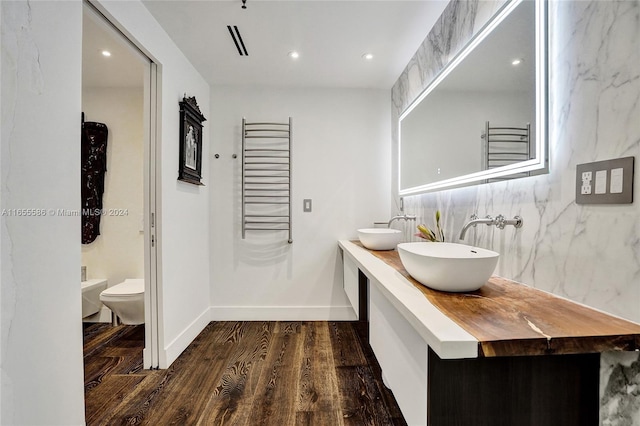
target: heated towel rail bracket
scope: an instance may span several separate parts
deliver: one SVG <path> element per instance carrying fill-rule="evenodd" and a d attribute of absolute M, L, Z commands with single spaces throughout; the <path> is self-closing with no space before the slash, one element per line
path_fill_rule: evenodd
<path fill-rule="evenodd" d="M 292 156 L 292 118 L 289 117 L 288 123 L 262 122 L 247 122 L 244 117 L 242 121 L 242 238 L 245 239 L 247 231 L 288 231 L 288 243 L 292 243 Z"/>

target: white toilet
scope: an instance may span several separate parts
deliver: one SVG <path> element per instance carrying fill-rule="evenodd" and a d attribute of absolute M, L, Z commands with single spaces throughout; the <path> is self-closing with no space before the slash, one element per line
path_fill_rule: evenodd
<path fill-rule="evenodd" d="M 132 325 L 144 324 L 144 279 L 126 279 L 121 283 L 108 288 L 100 293 L 100 299 L 104 305 L 108 307 L 120 320 L 123 324 Z"/>

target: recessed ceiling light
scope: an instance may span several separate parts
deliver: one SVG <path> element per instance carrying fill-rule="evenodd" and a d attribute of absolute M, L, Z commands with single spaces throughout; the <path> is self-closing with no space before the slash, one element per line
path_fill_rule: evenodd
<path fill-rule="evenodd" d="M 104 50 L 101 52 L 103 56 L 108 57 L 112 56 L 111 55 L 111 52 L 107 50 Z"/>
<path fill-rule="evenodd" d="M 366 53 L 361 56 L 366 60 L 372 60 L 374 56 L 372 53 Z"/>
<path fill-rule="evenodd" d="M 298 59 L 300 55 L 299 54 L 297 51 L 292 51 L 288 53 L 288 56 L 293 59 Z"/>
<path fill-rule="evenodd" d="M 525 61 L 521 58 L 516 58 L 510 63 L 514 66 L 517 66 L 523 63 Z"/>

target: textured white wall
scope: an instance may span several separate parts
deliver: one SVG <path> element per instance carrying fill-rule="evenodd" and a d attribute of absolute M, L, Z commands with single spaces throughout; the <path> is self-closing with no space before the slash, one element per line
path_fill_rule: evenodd
<path fill-rule="evenodd" d="M 76 216 L 17 217 L 4 215 L 1 220 L 2 268 L 2 424 L 54 424 L 75 425 L 84 423 L 81 314 L 80 279 L 80 218 Z M 2 14 L 2 155 L 2 209 L 78 209 L 80 197 L 80 145 L 82 2 L 1 2 Z M 191 187 L 177 182 L 179 117 L 178 104 L 184 93 L 197 96 L 205 117 L 209 109 L 209 87 L 159 26 L 140 2 L 100 2 L 104 13 L 121 23 L 123 31 L 140 42 L 161 66 L 160 95 L 161 142 L 160 187 L 164 226 L 161 278 L 161 307 L 165 318 L 160 331 L 164 366 L 169 365 L 207 323 L 209 302 L 209 211 L 208 187 Z M 204 162 L 204 177 L 207 184 L 208 164 Z M 208 141 L 208 129 L 205 125 L 204 139 Z"/>
<path fill-rule="evenodd" d="M 128 278 L 144 278 L 144 234 L 140 231 L 143 212 L 143 147 L 143 89 L 119 88 L 84 88 L 82 94 L 82 106 L 86 121 L 96 121 L 106 124 L 109 132 L 107 151 L 107 167 L 103 205 L 107 213 L 101 219 L 100 228 L 101 234 L 91 244 L 82 244 L 82 264 L 87 266 L 87 278 L 106 278 L 110 287 L 119 283 Z M 108 214 L 110 208 L 119 211 L 125 210 L 126 214 Z"/>
<path fill-rule="evenodd" d="M 1 297 L 2 409 L 0 423 L 10 425 L 84 425 L 80 272 L 80 216 L 56 216 L 50 209 L 78 210 L 80 195 L 80 135 L 82 2 L 0 2 L 2 12 L 1 61 L 1 117 L 2 123 L 1 150 L 1 206 L 5 211 L 1 218 L 2 272 Z M 14 216 L 11 209 L 44 209 L 46 216 Z"/>
<path fill-rule="evenodd" d="M 390 190 L 389 159 L 389 120 L 390 108 L 388 91 L 329 89 L 292 89 L 229 87 L 214 87 L 212 91 L 212 154 L 219 153 L 220 159 L 211 159 L 211 184 L 213 189 L 211 201 L 211 301 L 213 317 L 221 319 L 303 319 L 352 318 L 353 313 L 342 288 L 342 268 L 336 241 L 342 238 L 356 238 L 356 228 L 371 227 L 374 221 L 387 220 L 390 208 L 387 195 Z M 293 244 L 287 244 L 286 233 L 258 232 L 247 233 L 245 241 L 241 239 L 241 121 L 244 116 L 249 121 L 285 121 L 293 116 Z M 313 199 L 313 212 L 302 213 L 303 200 L 307 198 Z M 230 157 L 234 153 L 238 154 L 237 160 Z"/>

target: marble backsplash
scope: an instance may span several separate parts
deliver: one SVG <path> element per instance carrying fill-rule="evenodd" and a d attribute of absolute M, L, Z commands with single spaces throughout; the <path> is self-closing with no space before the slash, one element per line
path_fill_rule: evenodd
<path fill-rule="evenodd" d="M 457 241 L 460 230 L 472 214 L 487 215 L 522 216 L 525 224 L 521 229 L 478 226 L 467 233 L 466 243 L 492 249 L 501 253 L 497 274 L 633 321 L 640 322 L 640 204 L 627 205 L 576 205 L 575 200 L 575 172 L 577 164 L 627 156 L 638 156 L 640 146 L 640 2 L 636 0 L 619 1 L 549 1 L 550 73 L 549 149 L 550 153 L 550 173 L 545 175 L 414 196 L 404 197 L 404 211 L 418 216 L 418 222 L 433 224 L 435 209 L 442 211 L 445 233 L 450 241 Z M 398 117 L 429 83 L 436 74 L 493 15 L 504 1 L 459 1 L 453 0 L 448 6 L 392 89 L 393 165 L 397 165 Z M 606 353 L 601 360 L 601 425 L 640 425 L 640 387 L 638 374 L 640 357 L 637 353 Z M 414 225 L 405 225 L 405 238 L 414 240 Z M 392 195 L 397 205 L 397 192 Z"/>

